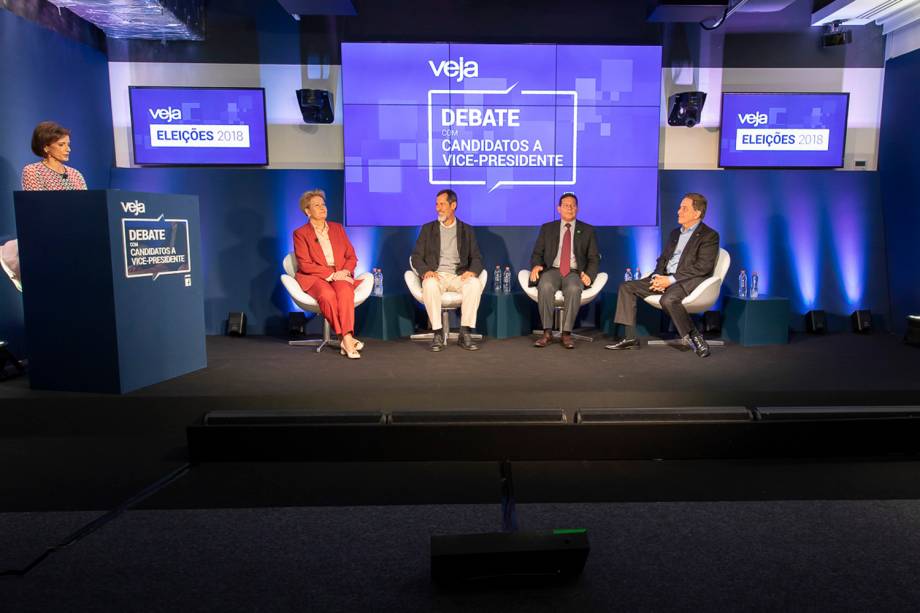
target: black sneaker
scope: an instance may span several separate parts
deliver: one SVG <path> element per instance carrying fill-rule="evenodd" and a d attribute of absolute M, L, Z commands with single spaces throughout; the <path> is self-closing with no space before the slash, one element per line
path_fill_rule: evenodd
<path fill-rule="evenodd" d="M 443 350 L 446 346 L 446 342 L 443 330 L 437 330 L 433 332 L 433 337 L 430 344 L 429 349 L 434 352 L 438 352 Z"/>
<path fill-rule="evenodd" d="M 694 329 L 688 336 L 689 337 L 690 345 L 698 357 L 704 358 L 710 356 L 710 348 L 701 333 Z"/>
<path fill-rule="evenodd" d="M 458 346 L 462 348 L 467 350 L 474 351 L 479 349 L 478 345 L 474 343 L 472 336 L 470 332 L 461 331 L 458 337 Z"/>
<path fill-rule="evenodd" d="M 612 344 L 604 346 L 606 350 L 636 350 L 642 348 L 638 338 L 628 338 L 626 339 L 622 339 Z"/>

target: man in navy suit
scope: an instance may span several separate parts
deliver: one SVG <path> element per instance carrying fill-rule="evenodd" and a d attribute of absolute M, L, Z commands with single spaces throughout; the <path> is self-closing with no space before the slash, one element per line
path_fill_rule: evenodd
<path fill-rule="evenodd" d="M 687 193 L 682 200 L 678 212 L 679 227 L 671 232 L 667 245 L 658 259 L 654 272 L 645 278 L 622 283 L 619 288 L 614 323 L 625 326 L 624 338 L 605 348 L 612 350 L 640 349 L 641 345 L 636 332 L 636 312 L 637 298 L 643 298 L 656 293 L 661 294 L 660 305 L 671 318 L 681 337 L 699 357 L 707 357 L 710 353 L 709 347 L 702 335 L 696 328 L 682 302 L 699 284 L 712 275 L 719 253 L 719 234 L 702 222 L 707 206 L 707 199 L 699 193 Z"/>
<path fill-rule="evenodd" d="M 577 219 L 578 201 L 574 193 L 566 192 L 560 198 L 558 208 L 560 220 L 547 223 L 542 226 L 532 254 L 530 282 L 538 286 L 538 303 L 544 334 L 533 345 L 542 348 L 551 342 L 555 293 L 561 289 L 564 297 L 564 318 L 561 324 L 562 331 L 561 342 L 567 350 L 575 347 L 571 332 L 580 306 L 581 293 L 584 287 L 590 287 L 597 276 L 600 258 L 594 227 Z"/>

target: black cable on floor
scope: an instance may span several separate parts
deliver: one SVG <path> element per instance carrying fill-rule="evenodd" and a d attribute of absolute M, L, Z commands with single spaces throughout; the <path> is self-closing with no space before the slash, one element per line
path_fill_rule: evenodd
<path fill-rule="evenodd" d="M 98 517 L 71 534 L 59 543 L 48 548 L 25 567 L 18 569 L 9 569 L 0 571 L 0 576 L 24 576 L 51 555 L 76 543 L 118 517 L 129 509 L 168 485 L 182 477 L 190 470 L 192 464 L 186 463 L 145 488 L 113 509 Z"/>

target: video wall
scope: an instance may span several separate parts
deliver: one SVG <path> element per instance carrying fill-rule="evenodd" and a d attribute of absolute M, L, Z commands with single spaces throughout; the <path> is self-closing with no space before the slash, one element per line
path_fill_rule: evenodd
<path fill-rule="evenodd" d="M 720 141 L 720 167 L 775 168 L 842 168 L 846 136 L 849 93 L 723 93 Z"/>
<path fill-rule="evenodd" d="M 135 163 L 163 165 L 268 165 L 266 128 L 265 97 L 264 89 L 256 88 L 135 87 L 129 87 Z"/>
<path fill-rule="evenodd" d="M 458 215 L 470 224 L 500 226 L 538 225 L 554 218 L 559 195 L 570 190 L 578 195 L 582 220 L 599 225 L 653 225 L 657 223 L 658 158 L 661 82 L 661 48 L 656 46 L 614 46 L 342 43 L 346 220 L 349 225 L 418 225 L 433 219 L 435 194 L 443 188 L 455 189 L 460 199 Z"/>

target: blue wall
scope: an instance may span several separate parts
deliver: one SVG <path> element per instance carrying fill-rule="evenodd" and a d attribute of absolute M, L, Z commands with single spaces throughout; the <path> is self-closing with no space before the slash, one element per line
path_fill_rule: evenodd
<path fill-rule="evenodd" d="M 0 236 L 13 234 L 12 191 L 18 188 L 20 167 L 34 159 L 27 146 L 35 123 L 52 118 L 74 129 L 72 164 L 82 170 L 90 186 L 196 194 L 200 195 L 207 331 L 221 334 L 228 311 L 247 311 L 252 333 L 282 333 L 287 312 L 293 308 L 279 282 L 280 260 L 290 248 L 291 231 L 305 221 L 296 204 L 299 193 L 314 186 L 327 189 L 332 219 L 341 219 L 342 175 L 337 171 L 173 168 L 113 169 L 113 142 L 106 56 L 0 9 L 0 139 Z M 760 272 L 764 292 L 791 297 L 793 308 L 792 326 L 801 329 L 801 312 L 823 307 L 842 328 L 842 318 L 857 307 L 870 307 L 877 316 L 888 315 L 888 279 L 885 262 L 886 247 L 892 274 L 891 299 L 897 325 L 919 303 L 910 242 L 918 221 L 918 208 L 901 194 L 916 194 L 919 180 L 910 163 L 919 158 L 907 115 L 917 87 L 920 60 L 915 53 L 888 63 L 881 156 L 882 173 L 818 171 L 661 171 L 659 216 L 665 231 L 674 226 L 679 197 L 686 191 L 701 191 L 711 198 L 708 222 L 719 230 L 734 259 L 727 289 L 733 289 L 739 267 Z M 417 231 L 414 227 L 350 228 L 363 270 L 379 265 L 385 270 L 387 292 L 404 291 L 402 274 Z M 612 274 L 611 291 L 627 266 L 650 269 L 661 246 L 660 228 L 610 228 L 599 229 L 602 269 Z M 536 227 L 486 227 L 476 229 L 488 269 L 509 263 L 515 270 L 528 265 Z M 260 37 L 259 55 L 268 40 L 285 49 L 275 60 L 301 63 L 311 50 L 302 43 L 317 37 L 292 25 L 276 6 L 243 29 Z M 22 344 L 21 298 L 9 283 L 0 283 L 0 337 Z M 164 59 L 158 42 L 152 56 L 114 44 L 109 51 L 136 59 Z M 233 11 L 221 22 L 228 32 L 240 28 Z M 883 227 L 880 181 L 884 190 L 888 228 Z M 611 198 L 628 198 L 628 194 L 618 194 L 611 185 Z M 433 193 L 419 196 L 433 202 Z M 223 57 L 217 49 L 213 62 Z M 192 60 L 179 54 L 174 60 Z M 459 213 L 463 217 L 462 191 Z"/>
<path fill-rule="evenodd" d="M 882 199 L 886 222 L 886 237 L 892 322 L 894 331 L 903 332 L 906 326 L 906 315 L 920 313 L 920 274 L 918 270 L 918 236 L 920 232 L 920 205 L 916 202 L 920 196 L 920 125 L 917 120 L 917 102 L 920 98 L 920 50 L 889 60 L 886 66 L 880 140 L 879 166 L 880 170 Z"/>
<path fill-rule="evenodd" d="M 801 330 L 805 326 L 800 315 L 814 308 L 827 311 L 830 329 L 840 330 L 848 327 L 848 315 L 855 309 L 870 308 L 879 328 L 885 327 L 889 311 L 885 257 L 885 238 L 878 172 L 779 170 L 734 170 L 730 171 L 665 171 L 661 173 L 661 220 L 675 219 L 680 196 L 687 191 L 699 191 L 707 196 L 710 207 L 705 221 L 720 232 L 722 246 L 729 251 L 733 262 L 725 283 L 732 292 L 737 290 L 737 278 L 741 268 L 760 274 L 760 293 L 788 297 L 791 301 L 793 329 Z"/>
<path fill-rule="evenodd" d="M 666 232 L 676 225 L 676 210 L 683 193 L 698 190 L 710 198 L 707 222 L 717 229 L 734 260 L 725 291 L 734 291 L 741 266 L 761 274 L 761 292 L 790 297 L 793 313 L 790 322 L 795 329 L 802 329 L 801 314 L 813 308 L 825 309 L 836 329 L 843 329 L 846 316 L 855 308 L 871 308 L 883 321 L 889 310 L 878 173 L 866 172 L 802 171 L 661 171 L 660 177 L 661 202 L 659 216 Z M 291 231 L 305 221 L 296 203 L 301 192 L 314 187 L 326 189 L 332 220 L 342 220 L 342 174 L 338 171 L 166 168 L 162 169 L 113 169 L 113 188 L 200 194 L 207 332 L 221 334 L 228 311 L 246 310 L 252 334 L 283 332 L 288 310 L 294 310 L 278 280 L 281 260 L 291 247 Z M 377 266 L 385 269 L 386 292 L 405 292 L 402 277 L 418 228 L 392 227 L 373 228 L 355 227 L 348 230 L 358 254 L 360 271 Z M 611 273 L 611 291 L 627 266 L 650 270 L 661 247 L 662 233 L 658 227 L 599 228 L 602 269 Z M 497 264 L 509 264 L 516 270 L 528 265 L 536 227 L 479 227 L 476 233 L 489 271 Z M 463 217 L 463 192 L 457 214 Z M 432 200 L 432 217 L 434 192 L 419 196 Z"/>
<path fill-rule="evenodd" d="M 0 8 L 0 153 L 0 242 L 16 235 L 12 191 L 20 189 L 21 167 L 38 159 L 30 151 L 32 129 L 42 120 L 54 120 L 71 129 L 73 150 L 70 164 L 82 172 L 90 188 L 108 187 L 110 170 L 114 162 L 113 135 L 109 94 L 107 58 L 100 51 L 73 41 Z M 16 351 L 24 351 L 24 340 L 21 296 L 5 278 L 0 281 L 0 339 L 8 340 Z M 66 311 L 66 299 L 61 302 L 62 322 Z M 72 273 L 62 261 L 62 274 Z"/>

